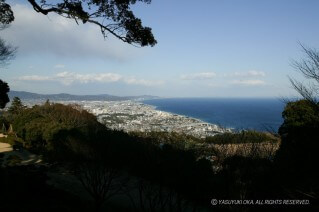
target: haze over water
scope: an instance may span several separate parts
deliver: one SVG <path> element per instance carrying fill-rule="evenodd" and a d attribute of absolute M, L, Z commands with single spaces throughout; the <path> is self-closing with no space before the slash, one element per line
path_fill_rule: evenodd
<path fill-rule="evenodd" d="M 265 131 L 270 130 L 277 131 L 283 121 L 281 114 L 285 105 L 280 99 L 272 98 L 169 98 L 165 99 L 155 99 L 142 101 L 146 104 L 154 105 L 159 110 L 165 111 L 196 118 L 209 123 L 216 124 L 229 128 L 233 128 L 238 130 L 243 129 L 251 129 Z"/>

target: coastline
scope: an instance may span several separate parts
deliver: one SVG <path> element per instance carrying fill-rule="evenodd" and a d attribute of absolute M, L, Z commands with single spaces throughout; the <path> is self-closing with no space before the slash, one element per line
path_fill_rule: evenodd
<path fill-rule="evenodd" d="M 229 132 L 233 131 L 234 129 L 235 128 L 227 127 L 223 127 L 218 124 L 214 123 L 211 123 L 206 121 L 199 118 L 194 117 L 185 115 L 172 112 L 166 111 L 159 109 L 159 107 L 154 105 L 148 104 L 141 102 L 142 104 L 152 107 L 154 110 L 173 115 L 182 117 L 186 119 L 192 119 L 198 122 L 200 122 L 204 124 L 213 125 L 218 127 L 222 129 L 224 129 Z"/>
<path fill-rule="evenodd" d="M 230 131 L 230 129 L 224 129 L 215 124 L 204 122 L 202 120 L 173 113 L 159 110 L 156 107 L 139 102 L 133 101 L 123 101 L 119 102 L 104 102 L 97 108 L 97 104 L 89 106 L 89 104 L 94 102 L 86 102 L 84 108 L 96 115 L 99 121 L 111 129 L 122 130 L 128 132 L 171 132 L 184 133 L 196 137 L 203 138 Z"/>
<path fill-rule="evenodd" d="M 162 99 L 154 99 L 141 101 L 145 104 L 154 106 L 158 110 L 186 116 L 201 120 L 203 122 L 217 125 L 223 128 L 230 129 L 234 131 L 248 130 L 265 131 L 277 132 L 283 121 L 282 116 L 282 111 L 284 110 L 285 104 L 281 101 L 275 98 L 201 98 L 166 98 Z"/>
<path fill-rule="evenodd" d="M 233 131 L 229 128 L 223 128 L 215 124 L 209 123 L 193 117 L 178 114 L 170 112 L 163 111 L 152 105 L 146 104 L 140 101 L 127 100 L 123 101 L 86 101 L 54 101 L 55 103 L 68 104 L 75 104 L 79 105 L 84 109 L 95 115 L 97 117 L 98 121 L 110 128 L 116 130 L 122 130 L 126 132 L 173 132 L 182 133 L 196 137 L 201 138 L 218 134 Z M 44 101 L 27 101 L 27 106 L 44 103 Z"/>

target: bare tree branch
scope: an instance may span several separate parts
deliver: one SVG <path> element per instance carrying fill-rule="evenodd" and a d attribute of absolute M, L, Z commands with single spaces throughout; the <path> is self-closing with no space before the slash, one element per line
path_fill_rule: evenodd
<path fill-rule="evenodd" d="M 0 68 L 2 65 L 2 67 L 8 64 L 10 60 L 14 59 L 14 58 L 17 48 L 7 43 L 2 39 L 0 37 Z"/>
<path fill-rule="evenodd" d="M 299 43 L 300 46 L 305 55 L 305 58 L 300 61 L 292 61 L 292 67 L 294 67 L 296 71 L 302 74 L 305 78 L 310 80 L 308 84 L 306 86 L 305 84 L 290 77 L 289 78 L 291 84 L 294 89 L 305 99 L 315 104 L 319 103 L 318 102 L 319 92 L 319 52 L 315 49 L 310 48 L 303 45 L 303 44 Z"/>

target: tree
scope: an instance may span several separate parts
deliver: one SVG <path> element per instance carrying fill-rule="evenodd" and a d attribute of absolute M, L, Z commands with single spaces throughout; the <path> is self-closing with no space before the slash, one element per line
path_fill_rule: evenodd
<path fill-rule="evenodd" d="M 12 103 L 8 110 L 9 112 L 13 114 L 17 114 L 24 110 L 27 107 L 23 105 L 19 97 L 14 97 L 12 101 Z"/>
<path fill-rule="evenodd" d="M 11 9 L 10 5 L 5 3 L 5 0 L 0 0 L 0 29 L 2 29 L 4 28 L 14 20 L 14 15 L 12 10 Z"/>
<path fill-rule="evenodd" d="M 16 49 L 16 48 L 8 44 L 2 39 L 0 37 L 0 68 L 6 65 L 7 65 L 9 60 L 13 59 Z M 10 91 L 8 84 L 0 79 L 0 108 L 3 109 L 9 101 L 9 98 L 7 93 Z M 0 16 L 0 30 L 4 28 L 2 23 L 7 23 L 7 22 L 4 16 L 3 18 L 2 12 Z M 1 11 L 2 10 L 1 1 L 0 2 L 0 13 Z"/>
<path fill-rule="evenodd" d="M 293 61 L 293 66 L 297 72 L 301 73 L 308 80 L 308 83 L 298 81 L 294 79 L 290 78 L 290 81 L 293 87 L 304 99 L 294 102 L 288 102 L 282 114 L 284 122 L 279 129 L 279 133 L 282 139 L 281 146 L 278 152 L 277 156 L 282 162 L 286 160 L 287 163 L 291 163 L 293 166 L 306 168 L 308 167 L 311 171 L 313 161 L 318 158 L 315 150 L 318 149 L 319 145 L 318 140 L 319 136 L 318 132 L 319 128 L 319 51 L 314 48 L 305 47 L 304 45 L 300 44 L 301 48 L 305 55 L 305 57 L 299 61 Z M 296 166 L 298 160 L 300 166 Z M 288 168 L 287 164 L 284 165 Z"/>
<path fill-rule="evenodd" d="M 282 185 L 289 192 L 291 197 L 303 195 L 308 198 L 315 198 L 317 192 L 319 188 L 318 179 L 319 176 L 316 167 L 316 161 L 318 161 L 318 155 L 317 151 L 319 147 L 318 139 L 319 141 L 319 104 L 318 100 L 319 94 L 319 54 L 318 50 L 306 47 L 300 44 L 302 49 L 305 54 L 305 57 L 299 61 L 293 61 L 293 67 L 307 79 L 308 83 L 298 81 L 294 79 L 290 78 L 290 81 L 293 87 L 304 99 L 293 102 L 288 102 L 282 114 L 284 121 L 279 129 L 279 133 L 281 137 L 281 144 L 279 149 L 276 154 L 275 161 L 278 171 L 278 175 L 281 179 Z"/>
<path fill-rule="evenodd" d="M 0 67 L 2 67 L 8 64 L 8 61 L 12 60 L 14 57 L 16 50 L 16 48 L 11 45 L 6 43 L 3 39 L 0 38 Z"/>
<path fill-rule="evenodd" d="M 3 109 L 9 101 L 9 98 L 7 93 L 10 91 L 8 84 L 0 79 L 0 108 Z"/>
<path fill-rule="evenodd" d="M 16 50 L 16 48 L 6 43 L 0 36 L 0 67 L 2 67 L 8 64 L 8 60 L 9 62 L 14 57 Z M 0 0 L 0 30 L 2 30 L 8 27 L 8 26 L 14 19 L 13 13 L 11 9 L 10 5 L 6 4 L 4 0 Z M 3 109 L 9 101 L 9 98 L 7 93 L 10 91 L 8 84 L 0 79 L 0 108 Z"/>
<path fill-rule="evenodd" d="M 10 5 L 6 4 L 5 1 L 6 0 L 0 0 L 0 30 L 2 30 L 8 27 L 9 25 L 14 19 L 13 13 L 11 9 Z M 16 50 L 16 48 L 6 43 L 0 36 L 0 67 L 6 65 L 8 61 L 12 59 Z"/>
<path fill-rule="evenodd" d="M 94 152 L 92 158 L 86 160 L 81 162 L 77 167 L 75 174 L 77 178 L 81 183 L 85 190 L 90 194 L 94 201 L 95 207 L 95 211 L 100 211 L 101 208 L 104 202 L 108 200 L 121 192 L 126 183 L 128 178 L 122 176 L 119 170 L 113 167 L 109 164 L 105 158 L 101 157 Z"/>
<path fill-rule="evenodd" d="M 275 164 L 277 168 L 277 174 L 282 187 L 288 192 L 290 197 L 293 198 L 302 197 L 310 199 L 310 201 L 317 200 L 318 196 L 319 185 L 318 180 L 319 176 L 317 168 L 319 142 L 319 105 L 305 99 L 294 102 L 290 102 L 287 104 L 283 113 L 284 122 L 279 129 L 279 133 L 281 137 L 281 144 L 275 156 Z"/>
<path fill-rule="evenodd" d="M 305 58 L 299 61 L 293 61 L 293 63 L 292 64 L 296 71 L 302 74 L 305 78 L 309 80 L 309 81 L 308 85 L 305 84 L 290 77 L 290 81 L 294 89 L 305 99 L 313 103 L 318 103 L 319 91 L 319 52 L 317 49 L 305 47 L 304 45 L 300 44 L 301 47 L 305 55 Z"/>
<path fill-rule="evenodd" d="M 76 21 L 76 23 L 82 22 L 83 24 L 90 23 L 99 26 L 104 37 L 106 37 L 110 34 L 123 41 L 130 44 L 142 46 L 154 46 L 157 42 L 152 33 L 151 28 L 143 26 L 141 20 L 135 16 L 130 7 L 137 2 L 143 2 L 149 4 L 152 0 L 28 0 L 28 1 L 36 12 L 46 15 L 53 13 L 60 15 L 66 18 L 72 19 Z M 12 12 L 9 6 L 2 0 L 1 1 L 3 5 L 7 5 L 4 9 L 8 17 L 12 17 Z M 11 19 L 4 19 L 11 23 Z"/>
<path fill-rule="evenodd" d="M 72 19 L 79 23 L 80 21 L 84 24 L 89 23 L 96 25 L 100 28 L 104 37 L 106 37 L 110 34 L 123 41 L 124 42 L 134 45 L 145 46 L 154 46 L 157 42 L 152 33 L 151 28 L 143 26 L 141 20 L 135 16 L 130 7 L 137 2 L 143 2 L 149 4 L 152 0 L 28 0 L 28 1 L 36 12 L 46 15 L 53 13 L 60 15 L 66 18 Z M 5 2 L 5 0 L 0 0 L 0 30 L 6 28 L 14 19 L 14 15 L 10 5 Z M 17 49 L 8 44 L 0 38 L 0 66 L 6 65 L 8 61 L 12 59 Z M 0 108 L 4 108 L 8 99 L 5 83 L 1 81 L 1 88 L 5 88 L 0 90 L 1 102 Z"/>
<path fill-rule="evenodd" d="M 277 155 L 277 157 L 281 157 L 283 161 L 285 156 L 288 163 L 294 164 L 292 166 L 305 168 L 306 165 L 311 165 L 314 158 L 317 158 L 317 154 L 316 150 L 318 149 L 319 145 L 318 141 L 319 137 L 318 131 L 319 129 L 319 113 L 318 106 L 307 100 L 298 100 L 300 101 L 286 103 L 287 104 L 282 114 L 284 121 L 279 129 L 279 133 L 281 136 L 281 145 Z M 299 166 L 296 166 L 296 161 L 303 164 Z"/>

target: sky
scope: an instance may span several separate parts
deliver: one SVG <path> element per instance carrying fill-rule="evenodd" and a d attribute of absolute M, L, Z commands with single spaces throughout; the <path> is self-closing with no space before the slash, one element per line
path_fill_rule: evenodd
<path fill-rule="evenodd" d="M 158 42 L 157 46 L 138 48 L 122 42 L 111 36 L 104 39 L 98 27 L 90 24 L 77 24 L 73 21 L 53 14 L 46 16 L 36 13 L 26 1 L 12 1 L 10 3 L 15 14 L 15 20 L 8 29 L 0 31 L 0 36 L 13 45 L 18 47 L 17 55 L 10 65 L 0 69 L 0 78 L 8 82 L 11 90 L 26 91 L 46 94 L 59 93 L 82 94 L 109 94 L 122 96 L 133 95 L 154 95 L 164 97 L 288 97 L 297 95 L 289 83 L 288 76 L 304 81 L 291 65 L 292 61 L 304 58 L 299 42 L 308 47 L 319 48 L 319 29 L 317 20 L 319 20 L 319 0 L 266 0 L 262 1 L 250 0 L 153 0 L 151 4 L 138 3 L 131 8 L 136 16 L 142 19 L 144 25 L 151 27 Z"/>

